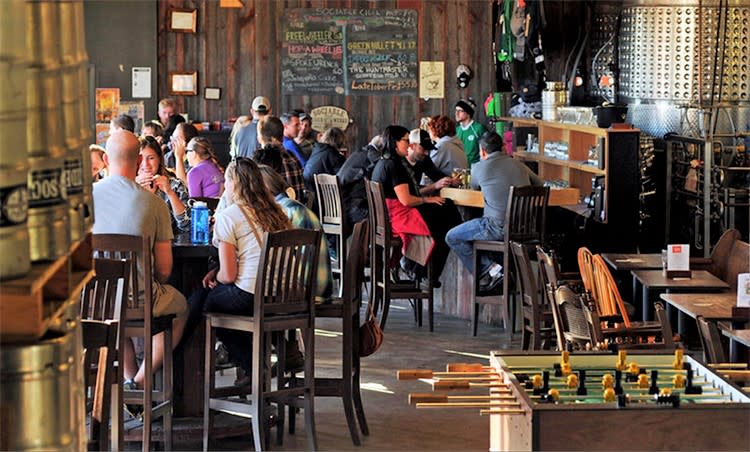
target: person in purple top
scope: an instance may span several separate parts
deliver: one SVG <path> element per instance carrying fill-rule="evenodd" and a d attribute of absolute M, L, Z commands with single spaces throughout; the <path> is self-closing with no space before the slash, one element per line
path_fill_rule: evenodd
<path fill-rule="evenodd" d="M 188 161 L 191 167 L 187 175 L 189 194 L 191 198 L 200 197 L 205 197 L 218 198 L 222 195 L 224 188 L 224 170 L 218 162 L 217 158 L 208 139 L 201 137 L 195 137 L 190 140 L 186 148 Z"/>
<path fill-rule="evenodd" d="M 284 127 L 283 130 L 283 147 L 299 161 L 301 167 L 304 168 L 306 164 L 307 160 L 301 151 L 295 140 L 299 132 L 300 124 L 299 113 L 292 112 L 281 115 L 280 119 Z"/>

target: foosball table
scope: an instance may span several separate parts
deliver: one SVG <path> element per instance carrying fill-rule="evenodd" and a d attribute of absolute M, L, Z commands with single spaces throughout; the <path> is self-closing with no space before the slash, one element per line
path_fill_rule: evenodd
<path fill-rule="evenodd" d="M 446 373 L 419 370 L 399 370 L 398 379 L 426 379 L 432 384 L 433 393 L 410 393 L 410 402 L 421 408 L 474 408 L 490 418 L 490 450 L 750 450 L 750 397 L 738 387 L 701 363 L 678 350 L 675 354 L 657 354 L 645 352 L 611 353 L 490 352 L 490 366 L 475 364 L 449 364 Z M 485 394 L 447 392 L 477 389 Z"/>

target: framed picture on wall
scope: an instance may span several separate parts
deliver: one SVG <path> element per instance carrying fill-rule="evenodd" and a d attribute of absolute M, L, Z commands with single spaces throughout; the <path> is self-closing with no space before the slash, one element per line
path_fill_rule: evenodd
<path fill-rule="evenodd" d="M 174 8 L 170 10 L 169 15 L 168 29 L 173 32 L 196 33 L 197 15 L 197 9 Z"/>
<path fill-rule="evenodd" d="M 184 95 L 188 96 L 193 95 L 197 95 L 198 84 L 197 83 L 197 72 L 193 71 L 194 72 L 169 72 L 169 93 L 173 95 Z"/>
<path fill-rule="evenodd" d="M 207 100 L 219 100 L 221 97 L 221 90 L 220 88 L 212 87 L 206 87 L 205 90 L 204 94 L 204 98 Z"/>

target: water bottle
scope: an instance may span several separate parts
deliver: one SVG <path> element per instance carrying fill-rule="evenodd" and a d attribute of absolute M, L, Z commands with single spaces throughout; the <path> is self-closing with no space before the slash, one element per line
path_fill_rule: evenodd
<path fill-rule="evenodd" d="M 197 201 L 192 204 L 191 217 L 191 240 L 193 244 L 200 244 L 207 245 L 209 242 L 209 214 L 207 202 Z"/>

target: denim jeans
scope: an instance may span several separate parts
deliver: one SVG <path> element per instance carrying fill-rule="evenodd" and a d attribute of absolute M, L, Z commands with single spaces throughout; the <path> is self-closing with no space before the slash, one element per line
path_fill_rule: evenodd
<path fill-rule="evenodd" d="M 446 236 L 446 242 L 459 258 L 469 272 L 473 273 L 474 260 L 473 253 L 473 246 L 472 242 L 476 240 L 502 240 L 504 236 L 503 230 L 499 220 L 487 217 L 482 217 L 467 221 L 451 229 Z M 482 268 L 483 269 L 490 265 L 491 261 L 486 255 L 480 256 Z"/>
<path fill-rule="evenodd" d="M 204 312 L 215 312 L 228 314 L 249 316 L 253 314 L 254 308 L 254 295 L 245 291 L 232 284 L 223 284 L 219 283 L 215 288 L 211 289 L 202 288 L 194 292 L 188 300 L 189 312 L 183 339 L 194 331 L 198 326 Z M 231 330 L 217 329 L 217 336 L 224 344 L 229 352 L 231 360 L 237 363 L 247 372 L 251 372 L 252 364 L 251 365 L 252 334 L 244 332 Z"/>

